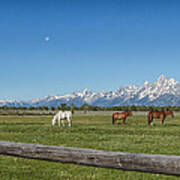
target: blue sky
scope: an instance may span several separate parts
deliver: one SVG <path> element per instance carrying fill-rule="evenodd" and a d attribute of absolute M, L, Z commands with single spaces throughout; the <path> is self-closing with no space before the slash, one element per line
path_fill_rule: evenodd
<path fill-rule="evenodd" d="M 109 90 L 115 90 L 121 85 L 135 84 L 136 85 L 142 85 L 145 80 L 152 82 L 163 73 L 168 78 L 172 77 L 180 82 L 180 1 L 176 0 L 153 0 L 149 1 L 127 0 L 68 0 L 43 0 L 19 1 L 7 0 L 0 3 L 0 68 L 0 81 L 1 85 L 0 92 L 0 99 L 14 99 L 25 100 L 48 95 L 61 95 L 75 91 L 80 91 L 86 88 L 96 91 Z M 49 41 L 44 39 L 49 36 Z"/>

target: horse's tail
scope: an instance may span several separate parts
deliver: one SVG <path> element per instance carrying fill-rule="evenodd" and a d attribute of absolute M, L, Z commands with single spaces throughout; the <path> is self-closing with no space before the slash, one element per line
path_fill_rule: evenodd
<path fill-rule="evenodd" d="M 72 127 L 72 112 L 70 111 L 65 112 L 67 113 L 69 126 Z"/>
<path fill-rule="evenodd" d="M 72 128 L 72 115 L 70 118 L 70 123 Z"/>
<path fill-rule="evenodd" d="M 152 117 L 152 113 L 151 110 L 148 114 L 148 125 L 152 124 L 151 123 Z"/>
<path fill-rule="evenodd" d="M 114 113 L 112 116 L 112 123 L 114 126 L 115 122 Z"/>

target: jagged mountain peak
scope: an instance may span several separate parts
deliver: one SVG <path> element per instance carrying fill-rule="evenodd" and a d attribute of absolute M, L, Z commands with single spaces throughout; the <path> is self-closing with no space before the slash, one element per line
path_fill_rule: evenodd
<path fill-rule="evenodd" d="M 144 86 L 150 85 L 149 81 L 145 81 L 143 85 Z"/>
<path fill-rule="evenodd" d="M 83 91 L 83 94 L 87 94 L 92 92 L 87 88 L 86 87 Z"/>
<path fill-rule="evenodd" d="M 132 90 L 136 90 L 138 87 L 133 84 L 129 84 L 131 85 L 126 86 L 126 88 Z"/>
<path fill-rule="evenodd" d="M 93 94 L 94 93 L 90 90 L 86 88 L 86 89 L 83 90 L 81 94 L 83 96 L 89 96 Z"/>
<path fill-rule="evenodd" d="M 155 82 L 155 84 L 160 85 L 160 86 L 167 83 L 168 81 L 163 73 Z"/>
<path fill-rule="evenodd" d="M 161 74 L 157 80 L 167 80 L 165 75 L 163 74 Z"/>
<path fill-rule="evenodd" d="M 177 85 L 178 83 L 174 78 L 170 78 L 169 81 L 170 84 L 173 85 Z"/>
<path fill-rule="evenodd" d="M 138 87 L 133 84 L 126 86 L 121 86 L 115 91 L 110 91 L 94 92 L 86 88 L 81 92 L 73 92 L 72 94 L 68 94 L 63 96 L 47 96 L 44 98 L 38 98 L 27 102 L 23 101 L 16 101 L 0 100 L 0 105 L 17 106 L 58 106 L 62 103 L 69 105 L 73 104 L 77 106 L 81 106 L 82 104 L 86 104 L 102 106 L 106 106 L 129 105 L 153 105 L 157 106 L 162 105 L 180 105 L 180 84 L 176 80 L 172 78 L 168 80 L 163 73 L 157 80 L 152 83 L 145 81 L 142 86 Z"/>

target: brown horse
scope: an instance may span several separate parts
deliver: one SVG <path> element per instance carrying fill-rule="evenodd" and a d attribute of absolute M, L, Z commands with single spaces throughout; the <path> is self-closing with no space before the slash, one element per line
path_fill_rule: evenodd
<path fill-rule="evenodd" d="M 174 115 L 172 111 L 168 110 L 164 111 L 150 111 L 148 114 L 148 125 L 151 125 L 153 121 L 154 118 L 160 118 L 162 122 L 162 125 L 164 125 L 164 121 L 166 117 L 166 116 L 171 115 L 173 118 L 174 116 Z"/>
<path fill-rule="evenodd" d="M 113 113 L 112 118 L 112 124 L 115 124 L 117 120 L 123 120 L 123 122 L 121 123 L 125 124 L 126 117 L 128 116 L 132 116 L 132 112 L 128 110 L 128 111 L 123 112 L 119 113 L 117 112 Z"/>

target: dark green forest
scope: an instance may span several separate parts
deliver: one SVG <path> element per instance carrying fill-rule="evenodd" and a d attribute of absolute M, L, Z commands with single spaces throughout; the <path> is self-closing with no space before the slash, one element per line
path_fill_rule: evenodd
<path fill-rule="evenodd" d="M 174 111 L 180 111 L 180 106 L 158 106 L 160 107 L 154 106 L 143 106 L 145 105 L 139 106 L 132 105 L 130 106 L 118 106 L 106 107 L 94 106 L 86 104 L 81 105 L 83 106 L 78 107 L 74 105 L 73 104 L 69 106 L 65 104 L 61 104 L 61 105 L 56 107 L 52 106 L 50 107 L 46 106 L 42 106 L 34 107 L 33 106 L 27 107 L 18 107 L 2 106 L 1 105 L 0 110 L 27 110 L 50 111 L 64 110 L 79 111 L 124 111 L 128 110 L 135 111 L 142 111 L 159 110 L 166 110 L 168 109 Z"/>

